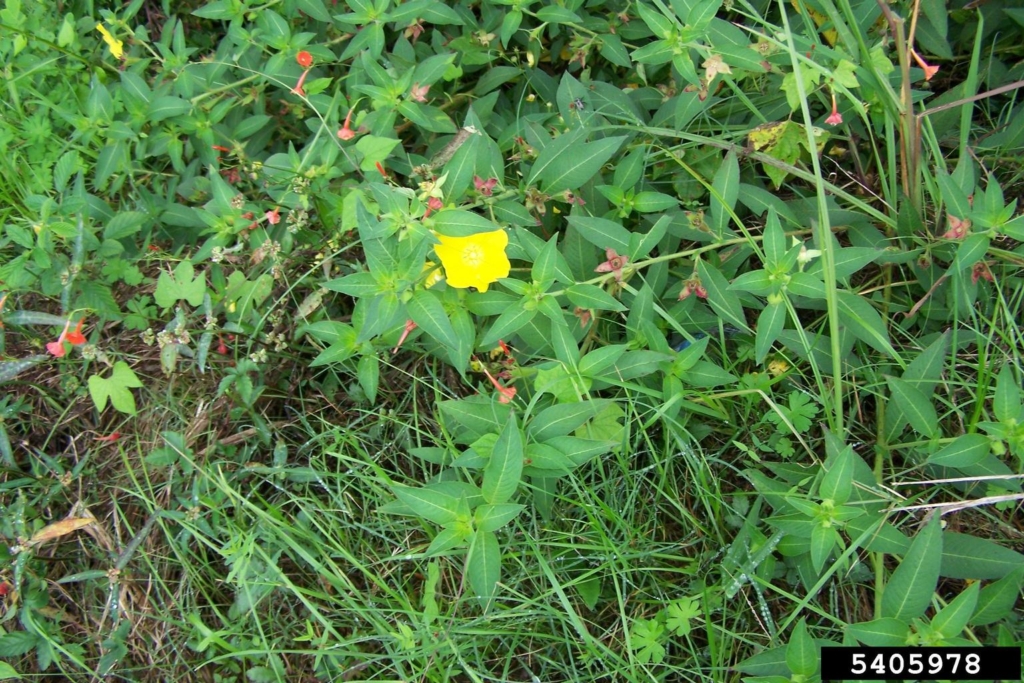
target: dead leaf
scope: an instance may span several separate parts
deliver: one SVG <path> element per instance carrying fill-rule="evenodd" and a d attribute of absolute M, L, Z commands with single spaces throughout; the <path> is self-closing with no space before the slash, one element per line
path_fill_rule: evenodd
<path fill-rule="evenodd" d="M 48 525 L 33 535 L 29 542 L 30 545 L 35 545 L 43 543 L 50 540 L 64 536 L 91 525 L 95 523 L 94 517 L 75 517 L 73 518 L 67 518 Z"/>

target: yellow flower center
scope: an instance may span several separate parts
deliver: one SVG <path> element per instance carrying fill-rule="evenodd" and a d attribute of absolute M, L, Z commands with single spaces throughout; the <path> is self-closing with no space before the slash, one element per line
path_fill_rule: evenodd
<path fill-rule="evenodd" d="M 483 263 L 485 256 L 483 249 L 478 244 L 468 244 L 463 250 L 461 255 L 463 263 L 468 267 L 473 268 L 477 268 Z"/>

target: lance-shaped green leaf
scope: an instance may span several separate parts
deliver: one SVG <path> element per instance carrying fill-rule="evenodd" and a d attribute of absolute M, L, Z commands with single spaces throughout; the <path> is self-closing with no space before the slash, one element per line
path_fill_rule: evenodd
<path fill-rule="evenodd" d="M 580 144 L 577 136 L 563 134 L 546 147 L 539 155 L 531 173 L 529 184 L 541 183 L 546 193 L 551 194 L 568 189 L 577 189 L 593 177 L 620 147 L 626 136 L 617 136 Z M 572 137 L 569 141 L 563 142 L 565 137 Z"/>
<path fill-rule="evenodd" d="M 755 357 L 758 364 L 762 363 L 782 330 L 786 319 L 786 306 L 782 303 L 770 303 L 762 311 L 759 316 L 755 338 Z"/>
<path fill-rule="evenodd" d="M 522 473 L 524 449 L 522 435 L 517 422 L 514 411 L 510 411 L 510 415 L 498 437 L 484 471 L 482 486 L 484 500 L 494 505 L 506 502 L 513 496 L 520 483 Z"/>
<path fill-rule="evenodd" d="M 892 395 L 890 400 L 899 402 L 908 421 L 915 431 L 930 438 L 937 436 L 939 428 L 938 417 L 929 397 L 911 384 L 900 379 L 892 377 L 886 377 Z"/>
<path fill-rule="evenodd" d="M 626 310 L 626 306 L 598 286 L 586 284 L 576 284 L 567 288 L 565 292 L 567 297 L 572 304 L 582 309 L 595 310 L 601 310 L 622 311 Z"/>
<path fill-rule="evenodd" d="M 608 400 L 592 400 L 574 403 L 557 404 L 546 408 L 536 415 L 530 423 L 528 429 L 532 437 L 540 442 L 556 437 L 566 435 L 582 425 L 588 420 L 594 418 L 607 404 Z"/>
<path fill-rule="evenodd" d="M 524 505 L 504 503 L 496 505 L 480 505 L 474 512 L 474 520 L 477 528 L 484 531 L 494 531 L 503 526 L 516 517 L 525 507 Z"/>
<path fill-rule="evenodd" d="M 1024 566 L 1024 555 L 1009 548 L 1004 547 L 990 540 L 956 532 L 948 531 L 943 534 L 943 543 L 940 572 L 942 576 L 957 579 L 998 579 L 1007 575 L 1019 567 Z"/>
<path fill-rule="evenodd" d="M 579 216 L 570 216 L 567 221 L 578 233 L 582 238 L 603 250 L 609 248 L 615 249 L 618 254 L 625 255 L 629 254 L 631 233 L 620 224 L 604 218 Z"/>
<path fill-rule="evenodd" d="M 457 366 L 465 355 L 462 351 L 462 340 L 453 327 L 437 294 L 427 290 L 416 290 L 406 306 L 407 313 L 416 325 L 443 346 L 448 349 L 451 360 Z M 465 367 L 455 367 L 461 372 Z"/>
<path fill-rule="evenodd" d="M 990 450 L 990 439 L 982 434 L 966 434 L 958 437 L 951 443 L 929 456 L 927 460 L 928 464 L 946 467 L 960 468 L 975 465 L 985 459 Z"/>
<path fill-rule="evenodd" d="M 849 625 L 846 629 L 846 633 L 865 645 L 876 647 L 890 647 L 905 646 L 910 629 L 907 623 L 895 618 L 882 618 L 872 621 Z"/>
<path fill-rule="evenodd" d="M 840 319 L 843 324 L 847 326 L 853 335 L 876 350 L 890 355 L 902 366 L 903 360 L 892 346 L 882 318 L 870 303 L 862 297 L 847 291 L 841 290 L 836 292 Z"/>
<path fill-rule="evenodd" d="M 729 284 L 725 277 L 715 267 L 703 260 L 697 262 L 698 274 L 707 293 L 707 300 L 714 311 L 733 325 L 743 330 L 749 330 L 740 300 L 735 292 L 729 290 Z"/>
<path fill-rule="evenodd" d="M 946 639 L 950 639 L 959 636 L 967 624 L 975 609 L 979 597 L 980 583 L 973 583 L 945 607 L 934 616 L 931 622 L 932 629 Z"/>
<path fill-rule="evenodd" d="M 971 625 L 978 626 L 990 624 L 1006 618 L 1013 610 L 1020 592 L 1021 587 L 1024 583 L 1024 566 L 1020 566 L 1002 578 L 985 586 L 980 592 L 974 614 L 970 620 Z"/>
<path fill-rule="evenodd" d="M 499 229 L 497 225 L 480 215 L 463 209 L 446 209 L 435 214 L 433 226 L 435 230 L 443 235 L 453 237 L 466 237 L 481 233 L 491 232 Z"/>
<path fill-rule="evenodd" d="M 1021 389 L 1014 377 L 1014 373 L 1009 364 L 1005 364 L 998 375 L 992 406 L 993 412 L 997 419 L 1002 422 L 1007 422 L 1020 419 L 1022 410 Z"/>
<path fill-rule="evenodd" d="M 739 166 L 735 151 L 730 151 L 716 172 L 712 184 L 709 227 L 720 240 L 733 232 L 727 228 L 739 195 Z"/>
<path fill-rule="evenodd" d="M 480 345 L 485 348 L 490 348 L 496 345 L 499 340 L 507 339 L 513 334 L 533 319 L 538 312 L 536 308 L 527 309 L 522 301 L 516 303 L 499 316 L 481 340 Z"/>
<path fill-rule="evenodd" d="M 819 648 L 807 630 L 805 618 L 801 618 L 792 631 L 786 650 L 786 663 L 792 673 L 809 679 L 818 668 L 819 656 Z"/>
<path fill-rule="evenodd" d="M 852 447 L 847 446 L 830 462 L 826 463 L 827 469 L 819 488 L 819 495 L 824 500 L 830 500 L 836 505 L 842 505 L 848 501 L 852 492 L 855 473 L 855 457 Z"/>
<path fill-rule="evenodd" d="M 417 516 L 440 525 L 448 524 L 456 519 L 460 499 L 442 492 L 425 488 L 415 488 L 404 486 L 394 486 L 393 490 L 399 500 L 403 503 Z"/>
<path fill-rule="evenodd" d="M 466 575 L 475 596 L 486 604 L 495 596 L 497 584 L 500 578 L 501 570 L 501 550 L 495 534 L 490 531 L 477 530 L 473 536 L 466 561 Z"/>
<path fill-rule="evenodd" d="M 907 622 L 923 615 L 929 605 L 938 580 L 943 548 L 943 539 L 939 515 L 934 515 L 931 520 L 922 527 L 912 542 L 909 550 L 885 587 L 881 603 L 881 614 L 883 618 L 892 618 Z"/>
<path fill-rule="evenodd" d="M 765 270 L 776 271 L 786 253 L 787 247 L 785 235 L 774 207 L 769 207 L 764 229 L 762 244 L 765 256 Z"/>
<path fill-rule="evenodd" d="M 910 383 L 930 397 L 934 390 L 935 385 L 941 374 L 944 366 L 951 335 L 947 332 L 943 334 L 910 362 L 902 376 L 903 381 Z M 886 428 L 886 441 L 891 442 L 898 437 L 907 424 L 903 405 L 899 402 L 890 400 L 886 402 L 885 424 Z"/>

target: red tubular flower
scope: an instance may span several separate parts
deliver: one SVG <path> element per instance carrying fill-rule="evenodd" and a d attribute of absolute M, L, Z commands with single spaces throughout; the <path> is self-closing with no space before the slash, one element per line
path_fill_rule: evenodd
<path fill-rule="evenodd" d="M 483 371 L 489 380 L 499 393 L 499 402 L 503 404 L 508 404 L 515 396 L 517 392 L 516 387 L 507 387 L 503 385 L 489 373 L 489 371 L 484 366 Z"/>
<path fill-rule="evenodd" d="M 313 58 L 311 54 L 307 51 L 304 50 L 297 53 L 296 58 L 297 63 L 305 69 L 309 69 L 313 63 Z"/>
<path fill-rule="evenodd" d="M 826 124 L 831 125 L 838 125 L 844 123 L 841 115 L 838 111 L 835 94 L 833 91 L 832 96 L 832 113 L 825 121 Z"/>
<path fill-rule="evenodd" d="M 301 97 L 305 97 L 305 93 L 302 87 L 309 73 L 309 70 L 307 70 L 302 73 L 298 82 L 295 87 L 291 91 L 291 93 Z"/>
<path fill-rule="evenodd" d="M 406 321 L 403 331 L 396 345 L 392 350 L 392 354 L 396 354 L 407 338 L 409 334 L 417 328 L 416 323 L 410 319 Z"/>
<path fill-rule="evenodd" d="M 49 353 L 54 356 L 60 358 L 65 356 L 65 349 L 63 343 L 66 339 L 73 345 L 80 345 L 86 343 L 86 338 L 82 335 L 81 330 L 84 321 L 80 319 L 74 331 L 70 331 L 71 320 L 68 320 L 63 330 L 57 340 L 46 344 L 46 348 Z"/>
<path fill-rule="evenodd" d="M 73 345 L 82 345 L 88 341 L 81 331 L 85 319 L 79 320 L 74 330 L 67 334 L 66 339 Z"/>
<path fill-rule="evenodd" d="M 280 217 L 279 208 L 274 208 L 276 209 L 266 211 L 265 216 L 268 222 L 272 225 L 277 225 L 280 221 Z"/>
<path fill-rule="evenodd" d="M 443 207 L 443 203 L 441 199 L 436 197 L 430 197 L 427 202 L 427 207 L 424 213 L 423 217 L 426 218 L 430 216 L 434 212 L 439 210 Z"/>
<path fill-rule="evenodd" d="M 928 81 L 939 71 L 939 67 L 937 66 L 930 65 L 922 59 L 916 50 L 911 50 L 911 55 L 912 57 L 924 71 L 925 75 L 925 80 Z"/>
<path fill-rule="evenodd" d="M 354 110 L 350 109 L 343 124 L 343 127 L 338 131 L 337 135 L 341 140 L 345 141 L 353 139 L 356 135 L 356 132 L 349 128 L 352 115 Z"/>

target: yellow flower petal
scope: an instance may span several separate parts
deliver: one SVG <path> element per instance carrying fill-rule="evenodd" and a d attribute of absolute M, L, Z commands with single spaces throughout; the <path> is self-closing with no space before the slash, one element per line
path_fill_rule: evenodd
<path fill-rule="evenodd" d="M 505 253 L 505 248 L 508 243 L 508 235 L 502 229 L 463 237 L 451 237 L 439 234 L 435 235 L 441 243 L 433 247 L 444 268 L 448 285 L 459 288 L 473 287 L 482 292 L 487 291 L 489 284 L 508 276 L 510 271 L 510 263 Z"/>
<path fill-rule="evenodd" d="M 100 32 L 106 44 L 109 46 L 111 53 L 115 58 L 120 60 L 123 56 L 123 42 L 114 38 L 101 22 L 96 26 L 96 30 Z"/>

